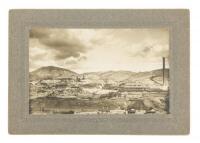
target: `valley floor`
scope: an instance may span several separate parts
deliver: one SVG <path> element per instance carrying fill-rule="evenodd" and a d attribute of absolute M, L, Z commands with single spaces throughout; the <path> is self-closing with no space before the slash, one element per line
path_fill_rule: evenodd
<path fill-rule="evenodd" d="M 30 114 L 38 115 L 53 114 L 167 114 L 169 109 L 169 91 L 168 86 L 153 86 L 151 87 L 140 85 L 134 82 L 128 85 L 125 83 L 118 83 L 104 84 L 97 82 L 87 82 L 75 79 L 61 79 L 51 80 L 44 80 L 34 81 L 30 82 L 30 106 L 29 108 Z"/>

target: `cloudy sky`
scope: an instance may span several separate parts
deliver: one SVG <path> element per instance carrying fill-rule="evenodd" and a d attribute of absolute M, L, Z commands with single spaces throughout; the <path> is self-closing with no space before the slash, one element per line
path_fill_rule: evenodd
<path fill-rule="evenodd" d="M 166 57 L 168 59 L 169 54 L 169 33 L 167 29 L 65 29 L 43 28 L 34 28 L 30 30 L 29 47 L 29 70 L 32 71 L 43 66 L 54 66 L 66 68 L 73 71 L 79 73 L 99 71 L 122 70 L 127 70 L 139 72 L 140 71 L 147 71 L 162 68 L 162 57 Z M 168 60 L 167 61 L 168 66 Z"/>

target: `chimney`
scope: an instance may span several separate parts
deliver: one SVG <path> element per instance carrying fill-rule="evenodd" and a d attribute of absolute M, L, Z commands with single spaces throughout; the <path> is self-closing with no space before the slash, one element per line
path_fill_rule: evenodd
<path fill-rule="evenodd" d="M 164 80 L 166 79 L 164 79 L 165 77 L 165 57 L 161 58 L 163 59 L 163 86 L 165 82 Z"/>

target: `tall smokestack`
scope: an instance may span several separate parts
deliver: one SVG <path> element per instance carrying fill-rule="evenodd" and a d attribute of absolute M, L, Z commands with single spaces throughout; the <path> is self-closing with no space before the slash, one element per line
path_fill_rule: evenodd
<path fill-rule="evenodd" d="M 164 86 L 164 82 L 165 78 L 164 80 L 165 74 L 165 57 L 161 58 L 163 59 L 163 84 Z"/>

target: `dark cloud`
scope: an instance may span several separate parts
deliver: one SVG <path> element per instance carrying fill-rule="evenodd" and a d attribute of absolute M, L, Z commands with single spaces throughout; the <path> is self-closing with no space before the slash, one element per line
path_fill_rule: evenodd
<path fill-rule="evenodd" d="M 85 53 L 86 51 L 86 47 L 76 39 L 70 40 L 72 39 L 69 39 L 65 38 L 67 39 L 51 38 L 44 38 L 46 39 L 41 39 L 40 42 L 45 45 L 49 49 L 51 49 L 55 51 L 55 57 L 57 60 L 64 59 L 70 57 L 80 57 L 81 53 Z"/>
<path fill-rule="evenodd" d="M 30 38 L 38 38 L 39 39 L 44 38 L 48 38 L 50 33 L 50 31 L 46 29 L 38 28 L 35 28 L 31 29 L 29 34 Z"/>
<path fill-rule="evenodd" d="M 65 59 L 70 57 L 79 58 L 81 55 L 82 54 L 86 52 L 86 46 L 82 43 L 75 37 L 74 37 L 62 29 L 50 29 L 52 30 L 44 29 L 32 29 L 30 32 L 30 38 L 36 38 L 39 40 L 40 44 L 44 45 L 43 48 L 45 48 L 53 53 L 55 60 L 60 60 Z"/>
<path fill-rule="evenodd" d="M 135 56 L 146 57 L 151 53 L 149 52 L 152 52 L 153 47 L 151 46 L 144 46 L 143 49 L 142 47 L 140 52 L 139 50 L 136 54 L 135 52 Z"/>
<path fill-rule="evenodd" d="M 41 58 L 45 57 L 46 53 L 37 53 L 39 54 L 30 55 L 30 59 L 33 60 L 41 59 Z"/>
<path fill-rule="evenodd" d="M 147 46 L 141 45 L 140 48 L 142 50 L 134 51 L 131 53 L 129 54 L 133 57 L 148 58 L 148 57 L 155 58 L 164 57 L 168 57 L 169 53 L 168 45 L 151 45 Z"/>
<path fill-rule="evenodd" d="M 85 56 L 81 56 L 78 58 L 69 58 L 66 60 L 65 61 L 65 65 L 76 65 L 78 62 L 86 60 L 86 57 Z"/>
<path fill-rule="evenodd" d="M 142 53 L 146 54 L 152 50 L 150 49 L 154 48 L 151 46 L 147 46 L 143 48 L 145 49 L 142 50 Z"/>

